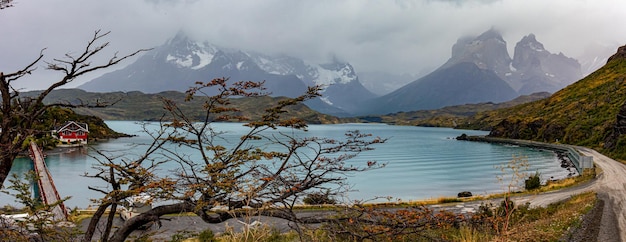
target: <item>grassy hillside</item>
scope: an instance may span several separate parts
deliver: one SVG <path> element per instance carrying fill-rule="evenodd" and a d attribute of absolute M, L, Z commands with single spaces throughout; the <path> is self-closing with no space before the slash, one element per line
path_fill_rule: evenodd
<path fill-rule="evenodd" d="M 175 101 L 186 113 L 200 121 L 203 114 L 202 107 L 202 98 L 195 98 L 189 102 L 184 102 L 185 94 L 180 92 L 173 91 L 163 92 L 156 94 L 145 94 L 137 91 L 125 93 L 126 92 L 96 93 L 88 92 L 78 89 L 63 89 L 53 91 L 44 101 L 48 103 L 63 102 L 77 104 L 82 102 L 93 104 L 97 102 L 114 103 L 113 105 L 103 108 L 82 108 L 74 109 L 77 113 L 96 116 L 105 120 L 131 120 L 142 121 L 159 120 L 164 114 L 167 119 L 167 111 L 163 109 L 162 99 L 165 98 Z M 276 98 L 272 97 L 256 97 L 254 98 L 244 98 L 232 99 L 233 106 L 241 109 L 240 113 L 253 120 L 259 117 L 268 107 L 285 98 L 281 97 Z M 310 109 L 304 105 L 298 105 L 288 109 L 287 117 L 299 117 L 312 124 L 325 123 L 340 123 L 339 119 L 333 116 L 322 114 Z"/>
<path fill-rule="evenodd" d="M 565 88 L 554 94 L 549 98 L 501 110 L 482 112 L 463 122 L 460 127 L 465 128 L 491 130 L 491 136 L 564 143 L 587 146 L 598 149 L 618 159 L 626 160 L 626 133 L 623 124 L 625 116 L 618 116 L 619 111 L 626 112 L 626 57 L 620 56 L 618 51 L 617 58 L 611 58 L 605 66 L 581 80 Z M 619 48 L 626 53 L 626 46 Z"/>
<path fill-rule="evenodd" d="M 434 127 L 454 127 L 467 118 L 480 112 L 488 111 L 516 106 L 517 105 L 546 98 L 550 96 L 550 93 L 544 92 L 528 95 L 524 95 L 510 101 L 495 104 L 491 102 L 474 104 L 469 104 L 450 106 L 434 110 L 425 110 L 406 112 L 401 112 L 384 115 L 376 115 L 360 117 L 361 121 L 372 122 L 379 122 L 400 125 L 410 125 Z"/>

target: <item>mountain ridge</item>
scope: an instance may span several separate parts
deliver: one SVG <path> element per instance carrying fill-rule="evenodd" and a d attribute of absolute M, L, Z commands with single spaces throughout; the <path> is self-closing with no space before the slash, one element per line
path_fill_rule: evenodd
<path fill-rule="evenodd" d="M 447 106 L 469 103 L 476 103 L 492 101 L 499 102 L 506 101 L 514 98 L 518 95 L 513 89 L 490 70 L 479 69 L 474 63 L 466 62 L 461 62 L 445 69 L 440 69 L 425 76 L 401 88 L 382 97 L 375 99 L 365 106 L 370 110 L 364 110 L 363 113 L 376 114 L 422 110 L 435 109 Z"/>
<path fill-rule="evenodd" d="M 547 92 L 541 92 L 528 95 L 522 95 L 512 100 L 504 102 L 498 103 L 489 102 L 458 105 L 443 107 L 439 109 L 402 112 L 377 116 L 375 115 L 357 117 L 362 121 L 367 122 L 385 123 L 389 124 L 402 125 L 423 126 L 428 127 L 441 127 L 454 128 L 476 113 L 512 107 L 518 105 L 538 100 L 544 99 L 552 95 Z"/>
<path fill-rule="evenodd" d="M 534 34 L 525 35 L 516 45 L 516 54 L 512 60 L 508 53 L 506 42 L 497 30 L 492 28 L 476 37 L 460 37 L 452 47 L 451 57 L 441 66 L 433 72 L 383 96 L 374 99 L 365 105 L 371 110 L 361 110 L 360 115 L 381 114 L 401 111 L 405 112 L 410 111 L 435 109 L 447 106 L 471 103 L 507 101 L 519 96 L 539 92 L 554 92 L 572 82 L 578 80 L 580 73 L 580 65 L 577 61 L 562 54 L 553 54 L 544 49 L 543 45 L 536 40 Z"/>
<path fill-rule="evenodd" d="M 466 128 L 491 130 L 489 136 L 563 143 L 586 146 L 597 149 L 619 159 L 626 160 L 626 106 L 626 46 L 622 46 L 608 61 L 604 66 L 582 79 L 553 94 L 549 98 L 505 109 L 480 113 L 467 120 L 458 128 Z"/>
<path fill-rule="evenodd" d="M 296 97 L 304 93 L 307 86 L 319 85 L 324 88 L 321 92 L 323 96 L 316 102 L 307 102 L 313 109 L 324 110 L 333 114 L 344 115 L 353 111 L 358 103 L 375 95 L 360 84 L 358 77 L 352 65 L 334 59 L 331 63 L 311 64 L 299 59 L 283 55 L 271 56 L 252 51 L 244 51 L 216 46 L 206 41 L 200 42 L 192 40 L 180 31 L 176 36 L 168 40 L 162 45 L 140 57 L 137 61 L 122 69 L 105 74 L 77 87 L 85 90 L 95 92 L 130 91 L 140 91 L 148 93 L 156 93 L 170 90 L 185 91 L 197 81 L 207 81 L 214 78 L 227 77 L 235 81 L 245 80 L 256 81 L 265 81 L 265 87 L 272 96 Z M 349 86 L 350 92 L 345 91 Z"/>
<path fill-rule="evenodd" d="M 498 31 L 492 28 L 476 37 L 461 37 L 452 47 L 451 57 L 438 69 L 383 96 L 378 96 L 366 88 L 360 81 L 356 71 L 350 63 L 340 61 L 334 58 L 329 63 L 313 64 L 297 58 L 284 55 L 267 55 L 262 53 L 219 47 L 206 41 L 202 42 L 193 40 L 181 32 L 125 68 L 105 74 L 78 87 L 88 91 L 103 92 L 136 90 L 148 93 L 156 93 L 169 90 L 185 91 L 197 81 L 207 81 L 213 78 L 227 77 L 234 81 L 264 81 L 268 92 L 273 96 L 295 97 L 305 92 L 307 86 L 319 85 L 323 87 L 322 97 L 305 102 L 314 110 L 340 117 L 431 109 L 460 104 L 486 102 L 501 102 L 513 99 L 519 95 L 545 91 L 554 92 L 572 82 L 580 75 L 580 65 L 577 61 L 562 54 L 553 54 L 547 51 L 533 34 L 526 35 L 516 45 L 514 59 L 509 58 L 506 42 Z"/>
<path fill-rule="evenodd" d="M 112 105 L 102 108 L 77 108 L 73 109 L 77 114 L 95 116 L 105 120 L 153 121 L 157 121 L 163 118 L 168 119 L 168 113 L 163 107 L 163 98 L 172 100 L 177 103 L 182 110 L 189 114 L 191 118 L 198 120 L 203 120 L 204 109 L 203 111 L 203 97 L 195 98 L 190 101 L 185 101 L 186 94 L 178 91 L 166 91 L 154 94 L 139 92 L 141 91 L 100 93 L 90 92 L 80 89 L 58 89 L 53 91 L 44 99 L 44 103 L 58 103 L 79 105 L 84 102 L 89 103 L 107 103 Z M 231 103 L 242 110 L 237 114 L 246 116 L 253 120 L 259 119 L 263 113 L 265 109 L 278 102 L 286 97 L 275 97 L 266 96 L 255 98 L 237 98 L 231 99 Z M 323 114 L 315 111 L 302 104 L 288 108 L 285 117 L 296 117 L 304 119 L 308 123 L 312 124 L 329 123 L 343 123 L 340 119 L 334 116 Z M 37 94 L 42 91 L 21 92 L 22 96 L 31 96 Z"/>

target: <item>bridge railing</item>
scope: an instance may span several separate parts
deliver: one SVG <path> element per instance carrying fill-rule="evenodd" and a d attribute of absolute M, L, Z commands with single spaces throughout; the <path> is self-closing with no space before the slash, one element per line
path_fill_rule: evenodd
<path fill-rule="evenodd" d="M 39 178 L 37 182 L 39 187 L 40 196 L 45 204 L 52 204 L 56 203 L 61 200 L 60 196 L 57 190 L 53 180 L 45 163 L 44 156 L 42 151 L 35 142 L 30 142 L 30 152 L 31 158 L 34 163 L 35 171 Z M 56 220 L 67 220 L 68 216 L 67 210 L 62 201 L 56 206 L 52 210 Z"/>

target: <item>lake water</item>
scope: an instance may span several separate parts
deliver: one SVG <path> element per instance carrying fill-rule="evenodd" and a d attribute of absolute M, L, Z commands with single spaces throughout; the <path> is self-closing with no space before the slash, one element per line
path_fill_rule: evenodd
<path fill-rule="evenodd" d="M 482 195 L 504 191 L 506 186 L 496 178 L 502 172 L 494 166 L 505 164 L 515 156 L 524 157 L 530 164 L 530 172 L 539 171 L 544 180 L 549 177 L 560 178 L 566 177 L 569 172 L 561 167 L 559 161 L 553 152 L 528 148 L 476 142 L 458 141 L 453 138 L 464 133 L 471 135 L 485 135 L 484 131 L 456 130 L 452 129 L 403 126 L 394 126 L 379 124 L 340 124 L 336 125 L 309 125 L 309 132 L 293 131 L 293 135 L 341 138 L 347 130 L 356 130 L 389 139 L 387 143 L 374 146 L 375 150 L 362 153 L 356 158 L 350 161 L 359 164 L 372 160 L 387 163 L 386 167 L 350 175 L 348 179 L 354 191 L 348 194 L 348 199 L 368 200 L 375 197 L 390 196 L 394 201 L 400 199 L 404 201 L 454 196 L 461 191 L 470 191 L 474 194 Z M 85 208 L 91 204 L 89 199 L 103 196 L 87 188 L 89 186 L 103 186 L 99 180 L 83 177 L 84 173 L 94 173 L 93 166 L 97 161 L 89 155 L 95 155 L 95 151 L 88 149 L 76 149 L 63 153 L 49 153 L 46 162 L 61 197 L 73 196 L 65 205 L 70 208 Z M 151 138 L 141 131 L 141 125 L 130 121 L 106 121 L 112 129 L 120 132 L 137 135 L 136 137 L 115 139 L 90 145 L 91 148 L 106 151 L 116 151 L 125 150 L 131 153 L 137 152 L 133 145 L 139 143 L 147 143 Z M 238 123 L 220 123 L 212 125 L 216 129 L 226 131 L 225 139 L 235 139 L 247 129 Z M 32 162 L 26 158 L 20 158 L 15 161 L 12 172 L 20 174 L 32 169 Z M 0 198 L 0 204 L 15 204 L 12 197 L 2 194 Z"/>

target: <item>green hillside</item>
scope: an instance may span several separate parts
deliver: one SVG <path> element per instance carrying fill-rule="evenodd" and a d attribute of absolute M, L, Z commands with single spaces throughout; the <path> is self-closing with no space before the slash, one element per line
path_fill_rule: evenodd
<path fill-rule="evenodd" d="M 378 122 L 399 125 L 408 125 L 434 127 L 455 127 L 464 120 L 480 112 L 488 111 L 510 107 L 550 97 L 550 93 L 544 92 L 527 95 L 523 95 L 510 101 L 499 103 L 492 103 L 492 102 L 473 104 L 455 105 L 433 110 L 424 110 L 405 112 L 401 112 L 384 115 L 374 115 L 359 117 L 360 120 L 366 122 Z"/>
<path fill-rule="evenodd" d="M 606 65 L 583 79 L 557 92 L 549 98 L 501 110 L 482 112 L 464 121 L 459 127 L 463 128 L 491 130 L 490 136 L 564 143 L 592 147 L 621 160 L 626 160 L 626 46 L 622 46 L 609 60 Z"/>
<path fill-rule="evenodd" d="M 145 94 L 137 91 L 129 92 L 96 93 L 88 92 L 78 89 L 60 89 L 52 92 L 44 101 L 47 103 L 69 103 L 73 104 L 88 103 L 92 105 L 98 102 L 113 104 L 104 108 L 78 108 L 74 109 L 77 113 L 82 114 L 96 116 L 105 120 L 122 120 L 147 121 L 160 120 L 164 115 L 167 120 L 167 112 L 163 107 L 162 99 L 164 98 L 172 100 L 178 104 L 186 113 L 198 120 L 202 120 L 203 110 L 203 98 L 195 98 L 188 102 L 184 102 L 186 94 L 174 91 L 163 92 L 155 94 Z M 285 98 L 264 96 L 262 97 L 240 98 L 230 100 L 234 107 L 238 107 L 241 111 L 237 114 L 243 115 L 253 120 L 257 119 L 264 113 L 265 109 Z M 338 123 L 342 121 L 333 116 L 322 114 L 313 110 L 302 104 L 300 104 L 289 108 L 286 117 L 298 117 L 303 119 L 310 124 L 331 123 Z"/>

